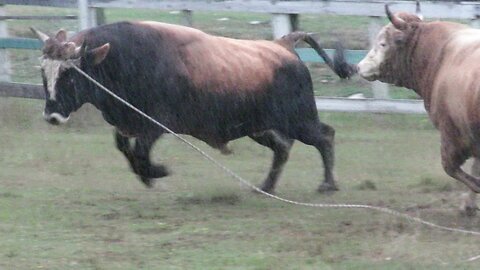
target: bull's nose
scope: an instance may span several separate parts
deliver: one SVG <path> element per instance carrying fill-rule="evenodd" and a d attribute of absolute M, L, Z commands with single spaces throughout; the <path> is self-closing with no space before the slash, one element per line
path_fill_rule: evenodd
<path fill-rule="evenodd" d="M 50 114 L 43 112 L 43 116 L 44 120 L 48 122 L 50 124 L 55 125 L 59 125 L 59 121 L 55 118 L 53 116 L 52 118 Z"/>
<path fill-rule="evenodd" d="M 54 125 L 58 125 L 61 123 L 55 118 L 49 118 L 45 120 L 50 124 Z"/>
<path fill-rule="evenodd" d="M 60 114 L 58 113 L 54 113 L 48 114 L 44 112 L 43 115 L 45 120 L 49 123 L 55 125 L 57 125 L 65 123 L 69 120 L 69 117 L 64 117 Z"/>
<path fill-rule="evenodd" d="M 376 80 L 375 79 L 375 74 L 366 69 L 362 64 L 362 62 L 360 62 L 356 67 L 356 71 L 360 77 L 361 76 L 364 79 L 370 81 Z"/>

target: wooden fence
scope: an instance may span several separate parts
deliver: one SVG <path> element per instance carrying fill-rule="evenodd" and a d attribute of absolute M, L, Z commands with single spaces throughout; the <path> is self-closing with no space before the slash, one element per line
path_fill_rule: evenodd
<path fill-rule="evenodd" d="M 318 109 L 322 111 L 349 112 L 363 112 L 386 113 L 420 114 L 426 113 L 423 104 L 422 100 L 404 100 L 382 99 L 354 99 L 327 97 L 316 97 L 315 100 Z M 39 99 L 44 99 L 44 93 L 43 86 L 39 85 L 26 84 L 6 82 L 0 82 L 0 97 L 17 97 Z"/>
<path fill-rule="evenodd" d="M 15 19 L 15 16 L 9 16 L 1 13 L 1 4 L 18 5 L 29 5 L 76 8 L 78 9 L 79 30 L 105 23 L 104 8 L 138 8 L 168 10 L 181 10 L 186 18 L 186 22 L 192 22 L 192 12 L 199 11 L 235 11 L 265 13 L 272 13 L 272 28 L 274 36 L 278 37 L 295 29 L 299 14 L 305 14 L 309 13 L 324 14 L 366 16 L 373 18 L 369 31 L 370 36 L 377 32 L 380 26 L 378 18 L 384 16 L 384 3 L 390 3 L 393 9 L 415 12 L 416 5 L 415 1 L 385 1 L 353 0 L 328 1 L 322 0 L 301 1 L 241 0 L 179 0 L 175 1 L 167 0 L 161 1 L 147 0 L 0 0 L 0 36 L 2 32 L 2 23 L 9 19 Z M 384 84 L 375 83 L 373 89 L 375 97 L 381 99 L 367 99 L 317 98 L 317 105 L 323 110 L 346 111 L 363 111 L 409 113 L 425 113 L 421 101 L 388 100 L 388 92 Z M 467 19 L 475 22 L 480 16 L 480 3 L 476 1 L 421 1 L 422 9 L 422 15 L 426 17 L 450 19 Z M 9 82 L 0 82 L 0 96 L 9 96 L 33 98 L 43 98 L 43 91 L 39 85 L 18 84 Z M 0 37 L 0 57 L 2 48 L 39 49 L 40 44 L 37 40 L 30 39 L 4 38 Z M 299 49 L 298 53 L 302 60 L 308 62 L 323 62 L 312 49 Z M 347 58 L 349 62 L 356 63 L 365 55 L 366 51 L 353 51 L 347 50 Z M 22 19 L 41 19 L 41 16 L 26 16 Z"/>

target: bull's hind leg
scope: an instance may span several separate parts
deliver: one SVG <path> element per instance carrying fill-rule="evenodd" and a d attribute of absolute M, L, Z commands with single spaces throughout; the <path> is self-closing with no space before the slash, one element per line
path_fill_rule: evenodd
<path fill-rule="evenodd" d="M 274 152 L 273 161 L 268 175 L 261 187 L 263 191 L 271 193 L 274 189 L 279 176 L 280 175 L 287 160 L 288 160 L 289 152 L 294 140 L 285 138 L 284 136 L 277 132 L 272 130 L 267 131 L 253 134 L 248 136 L 258 143 L 265 146 L 270 148 Z"/>
<path fill-rule="evenodd" d="M 462 193 L 460 210 L 468 216 L 475 216 L 478 209 L 478 207 L 476 203 L 476 193 L 472 191 L 468 191 L 470 192 L 463 194 Z M 472 165 L 471 170 L 471 174 L 476 177 L 480 177 L 480 160 L 476 158 L 475 158 Z"/>
<path fill-rule="evenodd" d="M 469 156 L 469 151 L 463 147 L 461 147 L 462 143 L 458 141 L 462 138 L 458 136 L 446 136 L 446 134 L 441 134 L 441 153 L 442 165 L 446 173 L 450 176 L 463 183 L 470 188 L 473 192 L 478 193 L 480 192 L 480 178 L 471 175 L 466 173 L 461 167 L 466 160 Z"/>
<path fill-rule="evenodd" d="M 337 184 L 336 184 L 333 171 L 334 165 L 334 142 L 335 130 L 330 126 L 325 124 L 318 121 L 301 124 L 295 138 L 306 144 L 315 146 L 320 153 L 321 154 L 324 166 L 324 179 L 323 183 L 319 186 L 318 191 L 321 192 L 335 191 L 338 190 Z"/>
<path fill-rule="evenodd" d="M 159 136 L 149 136 L 136 138 L 134 147 L 130 144 L 129 138 L 122 135 L 116 131 L 115 136 L 117 148 L 123 153 L 129 162 L 132 169 L 139 177 L 142 182 L 148 187 L 153 187 L 153 178 L 158 178 L 166 176 L 169 174 L 167 169 L 162 165 L 155 165 L 151 163 L 150 156 L 150 152 L 153 145 L 155 141 Z"/>

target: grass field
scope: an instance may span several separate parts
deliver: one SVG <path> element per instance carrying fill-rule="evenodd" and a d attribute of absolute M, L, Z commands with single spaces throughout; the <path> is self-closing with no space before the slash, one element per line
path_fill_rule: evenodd
<path fill-rule="evenodd" d="M 478 237 L 435 230 L 388 215 L 364 210 L 306 208 L 281 203 L 252 192 L 219 170 L 171 136 L 165 136 L 156 146 L 153 153 L 154 159 L 167 165 L 174 172 L 171 177 L 160 179 L 154 189 L 145 189 L 130 171 L 125 159 L 114 147 L 112 130 L 91 107 L 73 115 L 69 125 L 58 127 L 49 126 L 42 119 L 43 101 L 0 98 L 0 269 L 480 269 L 480 260 L 466 261 L 480 254 Z M 442 225 L 480 230 L 480 219 L 463 217 L 457 210 L 460 201 L 459 195 L 467 189 L 447 176 L 441 168 L 439 157 L 439 136 L 425 116 L 366 114 L 320 113 L 321 119 L 336 128 L 336 172 L 341 190 L 333 194 L 318 194 L 315 190 L 321 181 L 323 171 L 319 155 L 312 147 L 296 142 L 276 191 L 282 197 L 311 203 L 355 203 L 389 207 Z M 245 138 L 232 142 L 233 155 L 223 156 L 199 141 L 188 138 L 208 153 L 254 184 L 260 184 L 267 173 L 271 160 L 271 151 Z M 338 35 L 347 42 L 349 48 L 365 48 L 367 19 L 352 17 L 318 16 L 301 16 L 301 26 L 303 30 L 319 33 L 326 45 L 332 44 Z M 249 26 L 249 20 L 268 21 L 268 16 L 257 14 L 215 13 L 196 13 L 194 18 L 196 26 L 211 33 L 244 38 L 271 38 L 269 25 Z M 317 94 L 341 96 L 362 92 L 370 96 L 369 85 L 362 80 L 339 81 L 321 65 L 310 65 Z M 39 52 L 11 50 L 16 81 L 40 82 L 37 69 Z M 146 10 L 106 10 L 108 22 L 129 19 L 153 19 L 175 23 L 182 22 L 178 14 Z M 70 10 L 6 6 L 9 14 L 73 14 Z M 75 22 L 38 22 L 37 28 L 54 33 L 59 27 L 75 29 Z M 31 36 L 27 29 L 31 22 L 9 23 L 11 33 L 20 36 Z M 396 88 L 391 92 L 394 97 L 416 97 L 411 91 Z M 221 22 L 216 20 L 225 16 L 231 20 Z"/>
<path fill-rule="evenodd" d="M 114 149 L 111 129 L 98 120 L 98 114 L 87 120 L 76 114 L 69 125 L 64 127 L 50 127 L 41 118 L 42 102 L 3 98 L 0 102 L 0 163 L 0 269 L 478 269 L 479 261 L 468 262 L 464 260 L 480 254 L 477 237 L 434 230 L 387 215 L 363 210 L 333 209 L 317 209 L 288 205 L 251 192 L 170 136 L 163 138 L 154 148 L 154 159 L 169 166 L 175 173 L 170 177 L 161 179 L 153 189 L 145 189 L 130 171 L 124 158 Z M 446 176 L 440 167 L 438 134 L 424 116 L 321 113 L 322 119 L 337 129 L 337 173 L 341 191 L 329 195 L 316 193 L 315 189 L 321 181 L 322 168 L 319 156 L 313 148 L 297 143 L 277 188 L 277 195 L 306 202 L 357 203 L 386 206 L 444 225 L 479 229 L 480 219 L 463 217 L 458 213 L 459 195 L 466 189 Z M 245 138 L 233 142 L 234 155 L 224 157 L 201 142 L 188 138 L 227 166 L 255 184 L 260 184 L 267 172 L 271 157 L 270 151 Z"/>

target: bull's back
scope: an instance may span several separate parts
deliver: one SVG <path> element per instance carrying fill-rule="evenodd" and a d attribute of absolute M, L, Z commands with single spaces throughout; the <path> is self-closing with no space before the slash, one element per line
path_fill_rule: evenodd
<path fill-rule="evenodd" d="M 213 36 L 191 28 L 155 22 L 139 22 L 141 26 L 154 29 L 163 35 L 168 37 L 168 41 L 175 45 L 178 63 L 185 68 L 194 87 L 205 91 L 220 92 L 234 92 L 245 93 L 259 91 L 274 81 L 276 70 L 292 63 L 302 65 L 294 52 L 275 42 L 260 40 L 242 40 Z"/>
<path fill-rule="evenodd" d="M 291 80 L 296 80 L 298 76 L 304 76 L 304 66 L 292 49 L 287 48 L 275 42 L 262 40 L 242 40 L 213 36 L 192 28 L 156 22 L 143 22 L 129 23 L 125 22 L 101 28 L 94 33 L 97 37 L 95 46 L 109 41 L 113 52 L 114 62 L 130 72 L 125 76 L 136 75 L 136 70 L 157 72 L 157 76 L 166 76 L 170 73 L 187 76 L 193 87 L 203 91 L 220 92 L 252 92 L 259 91 L 274 81 L 279 69 L 291 69 Z"/>

